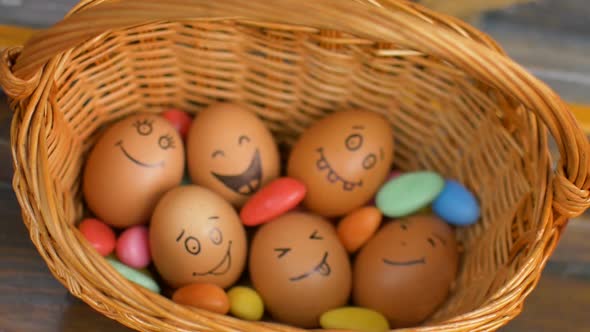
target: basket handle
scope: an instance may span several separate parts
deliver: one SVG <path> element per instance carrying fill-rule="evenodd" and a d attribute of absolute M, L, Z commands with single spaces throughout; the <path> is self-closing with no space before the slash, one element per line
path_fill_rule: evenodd
<path fill-rule="evenodd" d="M 169 20 L 238 18 L 246 20 L 260 20 L 285 24 L 310 26 L 323 29 L 337 30 L 373 40 L 392 42 L 400 46 L 433 55 L 461 68 L 475 78 L 514 97 L 543 121 L 555 139 L 560 151 L 561 157 L 553 180 L 554 210 L 565 219 L 579 215 L 590 206 L 590 149 L 586 136 L 565 103 L 548 87 L 503 54 L 448 29 L 441 29 L 396 9 L 393 0 L 365 0 L 376 4 L 385 3 L 388 10 L 384 10 L 378 6 L 366 6 L 354 1 L 326 0 L 307 1 L 297 0 L 123 0 L 112 1 L 96 0 L 86 0 L 82 8 L 51 28 L 36 35 L 28 41 L 12 69 L 14 77 L 25 82 L 34 78 L 51 57 L 110 30 L 156 21 Z"/>

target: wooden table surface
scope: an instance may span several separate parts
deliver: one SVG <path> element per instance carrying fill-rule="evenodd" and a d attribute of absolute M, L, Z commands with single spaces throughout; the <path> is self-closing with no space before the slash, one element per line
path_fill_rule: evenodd
<path fill-rule="evenodd" d="M 54 279 L 28 238 L 28 233 L 21 220 L 20 210 L 11 187 L 11 163 L 9 139 L 9 123 L 5 98 L 0 95 L 0 219 L 2 229 L 0 233 L 0 332 L 17 331 L 130 331 L 124 327 L 95 312 L 89 307 L 69 294 L 65 288 Z M 527 300 L 522 314 L 501 330 L 505 332 L 584 331 L 590 330 L 590 254 L 590 215 L 587 214 L 571 222 L 557 250 L 547 266 L 539 284 Z M 512 56 L 546 81 L 566 99 L 577 102 L 590 102 L 590 57 L 589 41 L 535 33 L 514 34 L 510 26 L 483 26 L 504 45 Z"/>

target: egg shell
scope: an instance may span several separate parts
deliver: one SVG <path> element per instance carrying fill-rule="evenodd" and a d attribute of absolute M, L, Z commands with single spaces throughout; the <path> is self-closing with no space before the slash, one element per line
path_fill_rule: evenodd
<path fill-rule="evenodd" d="M 149 114 L 137 114 L 125 118 L 108 127 L 96 142 L 89 155 L 84 169 L 82 186 L 85 201 L 90 209 L 100 220 L 114 227 L 124 228 L 148 222 L 157 202 L 164 193 L 180 183 L 183 175 L 184 163 L 184 152 L 183 143 L 177 131 L 162 117 Z"/>
<path fill-rule="evenodd" d="M 80 231 L 84 237 L 97 251 L 101 256 L 107 256 L 111 254 L 115 248 L 116 242 L 116 236 L 113 230 L 109 226 L 98 220 L 90 218 L 82 221 L 79 226 Z"/>
<path fill-rule="evenodd" d="M 147 267 L 151 261 L 151 257 L 149 245 L 149 232 L 147 227 L 140 225 L 124 230 L 118 238 L 116 248 L 116 253 L 119 260 L 123 263 L 131 267 L 139 269 Z"/>
<path fill-rule="evenodd" d="M 430 171 L 417 171 L 403 174 L 387 182 L 379 191 L 376 197 L 376 205 L 382 212 L 385 216 L 396 218 L 407 216 L 416 212 L 430 204 L 441 192 L 444 186 L 444 179 L 437 173 Z"/>
<path fill-rule="evenodd" d="M 278 148 L 271 133 L 257 116 L 240 105 L 224 103 L 212 105 L 197 115 L 190 128 L 187 140 L 187 157 L 189 173 L 194 183 L 211 189 L 235 206 L 240 207 L 260 188 L 279 176 L 280 170 L 280 162 Z"/>
<path fill-rule="evenodd" d="M 161 290 L 158 284 L 153 277 L 148 271 L 144 270 L 140 270 L 134 269 L 124 264 L 116 259 L 112 257 L 107 257 L 106 259 L 109 264 L 114 268 L 125 278 L 130 281 L 154 292 L 158 294 Z"/>
<path fill-rule="evenodd" d="M 356 305 L 378 311 L 385 315 L 393 328 L 399 328 L 415 326 L 427 319 L 447 298 L 450 288 L 457 275 L 459 258 L 454 230 L 442 220 L 434 216 L 418 215 L 386 224 L 379 231 L 360 251 L 355 260 L 353 268 L 353 298 Z"/>
<path fill-rule="evenodd" d="M 264 304 L 262 299 L 258 293 L 253 289 L 249 287 L 237 286 L 231 289 L 227 292 L 230 302 L 230 312 L 232 315 L 241 319 L 252 321 L 258 321 L 262 319 L 264 312 Z"/>
<path fill-rule="evenodd" d="M 247 244 L 245 230 L 236 212 L 230 204 L 217 194 L 210 190 L 203 187 L 192 185 L 178 186 L 166 193 L 158 203 L 153 213 L 150 229 L 150 247 L 154 264 L 159 273 L 166 283 L 175 288 L 194 283 L 213 283 L 223 288 L 227 288 L 237 281 L 244 269 L 247 255 Z"/>
<path fill-rule="evenodd" d="M 391 168 L 394 148 L 392 128 L 386 118 L 374 112 L 358 111 L 351 110 L 336 112 L 317 122 L 303 133 L 293 148 L 288 161 L 287 176 L 300 180 L 307 186 L 307 192 L 304 204 L 310 211 L 326 217 L 335 217 L 344 215 L 364 205 L 370 201 L 385 180 Z"/>
<path fill-rule="evenodd" d="M 389 324 L 386 318 L 380 313 L 370 309 L 355 307 L 344 307 L 329 311 L 323 314 L 320 319 L 320 324 L 323 329 L 337 329 L 362 332 L 385 332 L 389 330 Z"/>
<path fill-rule="evenodd" d="M 442 191 L 432 204 L 432 208 L 435 213 L 444 220 L 451 224 L 458 226 L 467 226 L 476 223 L 480 216 L 480 207 L 478 202 L 474 195 L 467 188 L 457 181 L 451 180 L 447 180 Z"/>
<path fill-rule="evenodd" d="M 274 180 L 251 197 L 244 206 L 241 211 L 240 216 L 244 224 L 248 226 L 256 226 L 269 221 L 295 208 L 305 197 L 306 189 L 304 184 L 294 179 L 285 177 Z"/>
<path fill-rule="evenodd" d="M 345 305 L 349 297 L 351 286 L 351 270 L 348 255 L 339 241 L 333 225 L 325 219 L 313 214 L 297 212 L 289 212 L 268 223 L 261 226 L 253 238 L 249 258 L 249 271 L 253 286 L 263 299 L 266 309 L 274 319 L 280 322 L 310 329 L 318 326 L 320 315 L 329 310 Z"/>
<path fill-rule="evenodd" d="M 214 284 L 202 283 L 194 283 L 180 288 L 173 293 L 172 300 L 176 303 L 194 307 L 216 313 L 224 315 L 228 313 L 230 308 L 230 302 L 228 296 L 222 288 Z"/>
<path fill-rule="evenodd" d="M 162 113 L 162 116 L 171 123 L 174 128 L 178 131 L 183 140 L 186 139 L 189 129 L 193 119 L 189 114 L 178 109 L 171 109 Z"/>
<path fill-rule="evenodd" d="M 354 253 L 366 243 L 374 234 L 378 229 L 382 220 L 382 213 L 375 207 L 369 206 L 358 209 L 352 212 L 340 221 L 337 228 L 337 232 L 340 240 L 343 245 L 349 253 Z"/>

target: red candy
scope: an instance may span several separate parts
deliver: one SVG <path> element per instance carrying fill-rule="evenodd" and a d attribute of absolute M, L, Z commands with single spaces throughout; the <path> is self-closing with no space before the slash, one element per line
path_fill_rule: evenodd
<path fill-rule="evenodd" d="M 117 242 L 116 251 L 117 256 L 122 263 L 133 268 L 140 269 L 147 267 L 151 261 L 151 254 L 149 244 L 149 236 L 148 229 L 144 226 L 134 226 L 124 231 L 120 236 Z"/>
<path fill-rule="evenodd" d="M 182 138 L 185 139 L 193 119 L 185 112 L 181 111 L 177 109 L 171 109 L 162 113 L 162 116 L 168 120 L 178 131 Z"/>
<path fill-rule="evenodd" d="M 306 192 L 306 188 L 304 184 L 294 179 L 285 177 L 273 181 L 261 189 L 251 197 L 241 210 L 240 216 L 244 225 L 249 226 L 256 226 L 267 222 L 293 209 L 304 199 Z"/>
<path fill-rule="evenodd" d="M 85 219 L 79 226 L 79 230 L 86 239 L 102 256 L 106 256 L 110 255 L 113 251 L 115 247 L 116 243 L 116 237 L 114 232 L 109 226 L 102 222 L 96 219 Z"/>

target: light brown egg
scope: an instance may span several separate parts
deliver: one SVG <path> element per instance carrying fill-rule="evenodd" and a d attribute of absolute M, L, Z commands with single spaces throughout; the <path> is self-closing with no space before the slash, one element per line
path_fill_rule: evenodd
<path fill-rule="evenodd" d="M 288 175 L 301 181 L 307 186 L 307 194 L 303 204 L 310 210 L 323 216 L 330 217 L 340 216 L 359 208 L 371 199 L 386 179 L 393 161 L 393 136 L 391 126 L 384 117 L 376 113 L 361 111 L 342 111 L 333 114 L 321 120 L 305 131 L 293 148 L 288 163 Z"/>
<path fill-rule="evenodd" d="M 204 186 L 216 192 L 235 206 L 239 207 L 243 205 L 250 196 L 265 184 L 279 176 L 280 167 L 279 152 L 273 137 L 262 121 L 253 113 L 240 106 L 233 104 L 216 104 L 201 112 L 195 119 L 190 128 L 187 140 L 187 156 L 189 173 L 194 183 Z"/>
<path fill-rule="evenodd" d="M 353 267 L 353 299 L 357 305 L 378 311 L 386 316 L 393 328 L 411 327 L 419 324 L 429 317 L 447 298 L 450 288 L 457 274 L 459 258 L 454 231 L 449 225 L 434 216 L 421 215 L 389 223 L 378 232 L 359 253 Z"/>
<path fill-rule="evenodd" d="M 182 140 L 173 126 L 166 120 L 160 116 L 148 114 L 137 114 L 125 118 L 107 128 L 90 152 L 83 174 L 83 194 L 88 207 L 99 219 L 112 226 L 122 228 L 148 222 L 155 204 L 166 191 L 180 184 L 184 170 L 184 149 Z"/>
<path fill-rule="evenodd" d="M 266 307 L 274 319 L 281 322 L 307 328 L 318 327 L 320 315 L 329 310 L 345 305 L 349 297 L 351 288 L 351 269 L 348 255 L 339 241 L 334 227 L 326 220 L 313 214 L 298 212 L 290 212 L 261 227 L 254 236 L 249 257 L 249 270 L 252 283 L 263 299 Z"/>
<path fill-rule="evenodd" d="M 245 231 L 237 214 L 231 205 L 217 194 L 206 188 L 193 185 L 187 185 L 174 188 L 163 196 L 157 205 L 152 218 L 150 230 L 150 247 L 154 264 L 163 279 L 172 287 L 177 288 L 193 283 L 211 283 L 223 288 L 227 288 L 237 281 L 244 269 L 247 255 L 247 243 Z"/>

